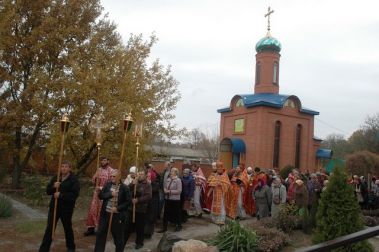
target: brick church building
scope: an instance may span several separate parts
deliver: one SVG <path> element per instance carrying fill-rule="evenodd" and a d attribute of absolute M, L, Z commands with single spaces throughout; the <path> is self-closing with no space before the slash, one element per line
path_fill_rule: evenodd
<path fill-rule="evenodd" d="M 266 36 L 256 43 L 256 60 L 254 93 L 235 95 L 231 100 L 229 106 L 218 110 L 221 115 L 220 130 L 221 141 L 220 146 L 220 159 L 228 169 L 236 166 L 240 163 L 253 167 L 258 167 L 271 169 L 276 168 L 280 169 L 287 165 L 291 165 L 302 170 L 314 171 L 319 169 L 319 158 L 330 158 L 331 151 L 320 149 L 321 140 L 314 137 L 314 117 L 320 113 L 304 107 L 300 99 L 295 95 L 279 94 L 280 82 L 280 57 L 281 45 L 279 41 L 271 36 L 269 26 Z"/>

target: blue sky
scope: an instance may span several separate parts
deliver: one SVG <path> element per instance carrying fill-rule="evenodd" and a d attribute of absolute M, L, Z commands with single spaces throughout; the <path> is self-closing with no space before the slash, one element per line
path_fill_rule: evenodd
<path fill-rule="evenodd" d="M 242 0 L 229 1 L 203 0 L 101 0 L 105 12 L 109 12 L 109 18 L 118 24 L 118 31 L 126 42 L 131 34 L 143 34 L 146 39 L 154 32 L 159 40 L 152 50 L 152 58 L 159 58 L 162 64 L 172 66 L 173 76 L 180 82 L 179 87 L 182 97 L 177 106 L 175 123 L 180 127 L 199 128 L 205 131 L 213 131 L 218 127 L 220 116 L 215 110 L 229 105 L 231 98 L 236 94 L 253 93 L 253 86 L 255 62 L 255 43 L 266 34 L 267 22 L 264 16 L 269 5 L 274 11 L 271 20 L 271 34 L 282 43 L 280 70 L 280 93 L 297 95 L 304 106 L 320 112 L 315 121 L 315 135 L 322 138 L 332 133 L 340 133 L 347 137 L 362 125 L 366 117 L 379 111 L 379 16 L 376 12 L 379 8 L 379 1 L 363 0 L 359 1 L 293 0 L 280 1 Z"/>

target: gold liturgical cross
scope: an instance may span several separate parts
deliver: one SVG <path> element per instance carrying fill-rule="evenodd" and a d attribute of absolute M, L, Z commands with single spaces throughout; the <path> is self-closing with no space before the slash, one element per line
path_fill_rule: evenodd
<path fill-rule="evenodd" d="M 270 15 L 275 11 L 270 9 L 272 8 L 268 7 L 268 11 L 267 14 L 264 15 L 264 17 L 268 17 L 268 21 L 267 34 L 268 38 L 270 35 Z"/>
<path fill-rule="evenodd" d="M 92 123 L 91 128 L 95 129 L 96 133 L 96 137 L 95 142 L 96 142 L 98 146 L 100 146 L 102 141 L 102 129 L 106 127 L 106 125 L 101 122 L 100 117 L 99 117 Z"/>

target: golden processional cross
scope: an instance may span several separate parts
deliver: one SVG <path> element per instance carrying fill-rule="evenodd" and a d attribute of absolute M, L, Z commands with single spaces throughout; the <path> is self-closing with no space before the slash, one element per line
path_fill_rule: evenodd
<path fill-rule="evenodd" d="M 99 176 L 100 162 L 100 148 L 103 140 L 102 137 L 102 129 L 106 127 L 106 124 L 103 124 L 101 121 L 102 117 L 101 116 L 97 116 L 94 120 L 91 121 L 90 126 L 91 130 L 94 130 L 96 134 L 95 141 L 97 149 L 97 164 L 95 176 L 98 176 Z M 97 177 L 96 180 L 96 187 L 100 186 L 99 185 L 99 178 Z"/>
<path fill-rule="evenodd" d="M 263 16 L 265 17 L 269 18 L 268 19 L 267 36 L 269 37 L 271 36 L 270 31 L 270 15 L 275 11 L 270 9 L 272 8 L 268 7 L 268 12 Z"/>

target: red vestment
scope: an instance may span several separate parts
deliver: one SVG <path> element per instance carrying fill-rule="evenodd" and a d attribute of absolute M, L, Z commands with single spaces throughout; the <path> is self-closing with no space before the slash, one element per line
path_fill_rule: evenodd
<path fill-rule="evenodd" d="M 231 185 L 227 194 L 226 201 L 226 212 L 227 216 L 233 219 L 235 219 L 237 214 L 237 209 L 238 197 L 241 189 L 244 191 L 242 192 L 246 191 L 247 181 L 247 177 L 245 173 L 243 172 L 239 172 L 238 174 L 234 173 L 230 181 Z M 237 183 L 237 179 L 240 180 L 241 185 Z"/>
<path fill-rule="evenodd" d="M 254 189 L 256 186 L 256 184 L 254 184 L 254 179 L 253 181 L 254 176 L 252 175 L 246 175 L 248 176 L 248 180 L 247 187 L 244 194 L 244 207 L 247 215 L 254 215 L 256 211 L 255 200 L 254 202 L 253 193 Z"/>
<path fill-rule="evenodd" d="M 210 192 L 212 188 L 207 184 L 205 188 L 205 189 L 202 199 L 202 207 L 204 211 L 208 212 L 212 211 L 211 210 L 213 199 L 213 193 L 210 193 Z M 208 178 L 208 181 L 213 179 L 209 179 L 210 177 L 215 176 L 216 173 L 211 173 Z"/>
<path fill-rule="evenodd" d="M 229 189 L 230 185 L 230 182 L 228 177 L 225 171 L 221 175 L 217 174 L 208 178 L 208 187 L 212 187 L 213 195 L 213 201 L 211 209 L 211 213 L 215 215 L 221 215 L 222 199 L 223 198 L 225 203 L 225 195 Z"/>
<path fill-rule="evenodd" d="M 98 198 L 98 193 L 95 188 L 88 212 L 86 223 L 87 228 L 93 228 L 98 226 L 99 222 L 100 215 L 100 211 L 102 206 L 102 201 Z M 109 181 L 111 177 L 111 173 L 113 169 L 109 166 L 105 167 L 107 168 L 99 168 L 93 179 L 92 179 L 95 184 L 96 180 L 97 178 L 98 180 L 98 186 L 102 187 Z"/>

